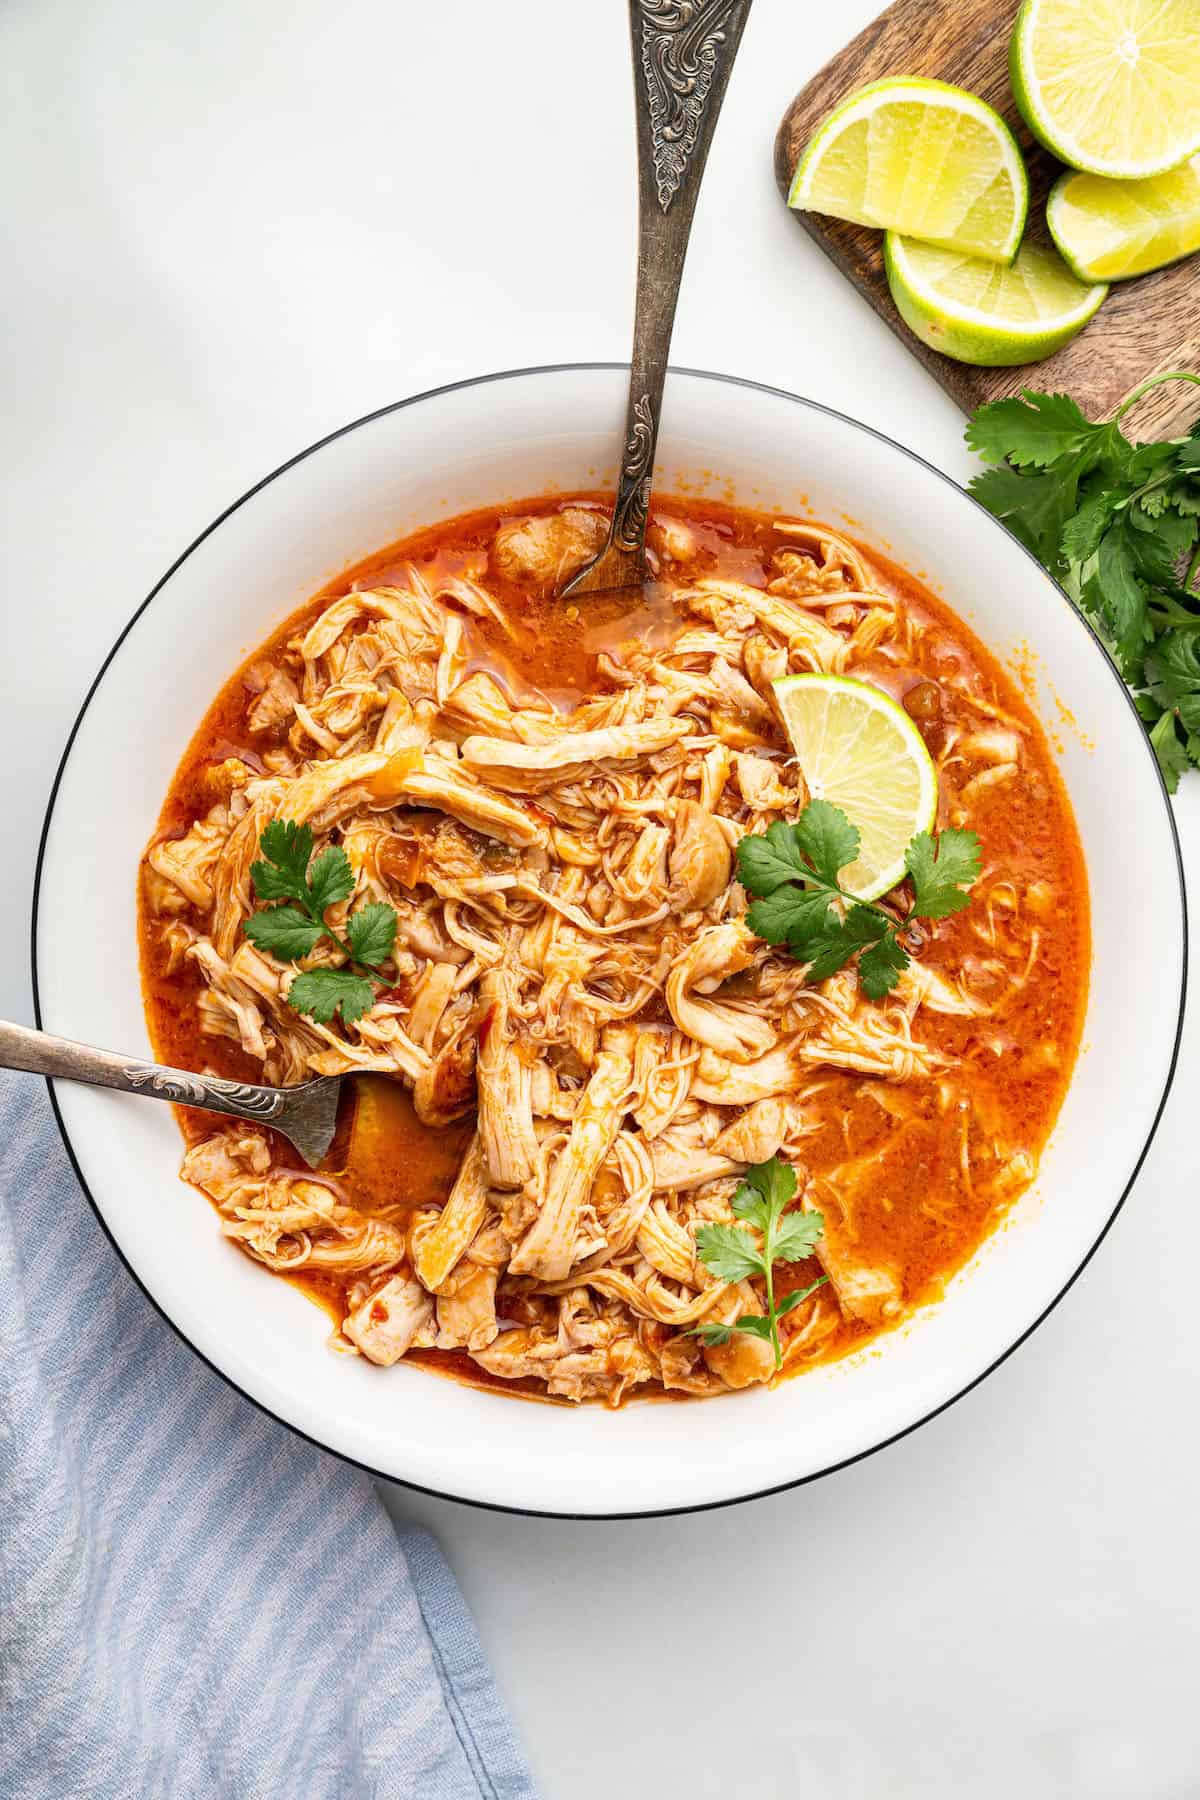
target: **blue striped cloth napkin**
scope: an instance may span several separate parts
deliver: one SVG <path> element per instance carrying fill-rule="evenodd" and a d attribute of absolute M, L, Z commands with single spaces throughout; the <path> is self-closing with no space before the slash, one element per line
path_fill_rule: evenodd
<path fill-rule="evenodd" d="M 335 1800 L 536 1800 L 531 1778 L 462 1599 L 434 1541 L 422 1531 L 395 1532 L 369 1479 L 266 1419 L 193 1356 L 162 1321 L 122 1268 L 72 1175 L 39 1080 L 0 1073 L 0 1610 L 0 1791 L 6 1800 L 201 1800 Z"/>

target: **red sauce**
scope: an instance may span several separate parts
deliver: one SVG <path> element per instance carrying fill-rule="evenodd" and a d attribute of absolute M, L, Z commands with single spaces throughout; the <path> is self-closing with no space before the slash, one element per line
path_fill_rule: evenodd
<path fill-rule="evenodd" d="M 1086 875 L 1071 811 L 1043 733 L 1018 686 L 955 615 L 919 582 L 874 551 L 857 546 L 876 584 L 922 624 L 908 665 L 877 655 L 853 667 L 906 704 L 936 757 L 954 727 L 965 724 L 949 675 L 979 675 L 1000 706 L 1026 729 L 1023 779 L 989 788 L 974 800 L 971 822 L 983 841 L 987 865 L 1001 865 L 1017 883 L 1043 882 L 1055 897 L 1040 930 L 1037 977 L 1005 1006 L 1002 1031 L 981 1034 L 976 1020 L 922 1012 L 921 1038 L 967 1073 L 976 1114 L 1002 1120 L 1005 1134 L 1036 1158 L 1052 1128 L 1076 1054 L 1086 998 L 1090 942 Z M 809 1170 L 819 1176 L 860 1156 L 874 1159 L 871 1187 L 856 1198 L 854 1224 L 863 1252 L 901 1264 L 906 1307 L 935 1297 L 998 1220 L 995 1200 L 975 1193 L 964 1164 L 962 1133 L 979 1129 L 938 1112 L 932 1085 L 901 1084 L 908 1116 L 900 1120 L 882 1107 L 860 1075 L 823 1068 L 819 1131 L 805 1143 Z M 180 835 L 214 803 L 213 771 L 229 755 L 256 760 L 264 739 L 248 735 L 245 716 L 260 686 L 252 671 L 281 654 L 327 604 L 353 587 L 384 585 L 412 562 L 458 575 L 480 567 L 501 521 L 574 503 L 605 504 L 599 494 L 532 501 L 455 518 L 417 533 L 346 571 L 296 614 L 232 676 L 205 715 L 171 783 L 159 822 L 159 838 Z M 665 634 L 675 617 L 667 589 L 652 583 L 631 611 L 628 596 L 581 599 L 576 608 L 531 596 L 488 571 L 487 582 L 518 626 L 515 642 L 490 621 L 471 621 L 483 649 L 475 658 L 517 701 L 531 689 L 565 706 L 605 685 L 596 659 L 623 639 Z M 436 1131 L 420 1124 L 403 1089 L 382 1077 L 346 1082 L 348 1098 L 327 1164 L 362 1212 L 395 1217 L 447 1195 L 473 1128 L 470 1118 Z M 201 1035 L 196 1004 L 203 982 L 190 965 L 168 972 L 156 922 L 143 902 L 140 910 L 142 976 L 152 1038 L 160 1060 L 244 1079 L 261 1079 L 259 1065 L 230 1042 Z M 656 504 L 652 517 L 684 518 L 701 544 L 701 571 L 765 586 L 771 556 L 782 546 L 769 517 L 715 502 L 674 499 Z M 922 962 L 951 976 L 980 951 L 970 910 L 923 928 Z M 542 1394 L 537 1383 L 494 1381 L 463 1352 L 423 1352 L 410 1355 L 462 1380 Z M 341 1321 L 345 1286 L 334 1277 L 288 1276 Z M 824 1349 L 839 1355 L 870 1332 L 847 1320 Z M 179 1111 L 188 1139 L 212 1132 L 208 1118 Z M 640 1018 L 647 1024 L 664 1016 L 657 995 Z M 793 1272 L 798 1284 L 819 1272 L 804 1264 Z"/>

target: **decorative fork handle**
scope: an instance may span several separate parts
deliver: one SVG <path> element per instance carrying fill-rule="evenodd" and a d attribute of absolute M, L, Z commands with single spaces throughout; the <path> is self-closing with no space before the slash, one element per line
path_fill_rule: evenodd
<path fill-rule="evenodd" d="M 752 0 L 630 0 L 638 154 L 639 232 L 636 309 L 628 407 L 611 542 L 636 557 L 640 577 L 650 489 L 674 316 L 695 206 L 712 136 Z"/>
<path fill-rule="evenodd" d="M 0 1020 L 0 1067 L 112 1088 L 263 1123 L 276 1119 L 285 1104 L 285 1093 L 279 1089 L 235 1082 L 136 1060 L 120 1054 L 102 1050 Z"/>

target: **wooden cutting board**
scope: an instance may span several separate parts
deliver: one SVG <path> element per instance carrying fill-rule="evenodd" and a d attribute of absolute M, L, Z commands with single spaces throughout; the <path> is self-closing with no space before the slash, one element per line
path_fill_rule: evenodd
<path fill-rule="evenodd" d="M 1072 393 L 1089 417 L 1104 418 L 1141 382 L 1170 368 L 1200 369 L 1200 256 L 1114 287 L 1093 321 L 1069 345 L 1039 364 L 1007 369 L 972 368 L 927 349 L 902 323 L 891 300 L 883 268 L 882 233 L 811 213 L 793 212 L 797 220 L 965 412 L 1028 386 Z M 799 156 L 815 128 L 851 90 L 884 76 L 915 75 L 938 78 L 969 89 L 994 105 L 1015 130 L 1027 163 L 1031 186 L 1030 229 L 1041 229 L 1046 194 L 1061 166 L 1032 140 L 1012 103 L 1006 53 L 1017 7 L 1006 0 L 897 0 L 811 80 L 787 109 L 774 146 L 776 177 L 785 200 Z M 1138 437 L 1171 436 L 1190 424 L 1197 412 L 1196 388 L 1173 382 L 1153 391 L 1130 417 Z"/>

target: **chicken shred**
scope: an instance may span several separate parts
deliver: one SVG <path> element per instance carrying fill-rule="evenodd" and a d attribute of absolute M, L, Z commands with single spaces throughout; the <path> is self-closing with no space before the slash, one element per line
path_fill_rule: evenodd
<path fill-rule="evenodd" d="M 943 1069 L 919 1033 L 921 1006 L 969 1017 L 982 1008 L 974 996 L 916 967 L 888 1005 L 866 1002 L 851 973 L 806 989 L 796 964 L 748 931 L 732 853 L 740 835 L 797 813 L 807 796 L 799 771 L 781 750 L 771 683 L 789 670 L 847 671 L 895 626 L 895 603 L 874 591 L 858 553 L 824 529 L 786 521 L 765 588 L 705 574 L 693 528 L 660 525 L 652 537 L 671 572 L 674 622 L 667 636 L 602 654 L 595 692 L 561 712 L 536 695 L 523 702 L 485 669 L 488 630 L 512 638 L 505 593 L 514 581 L 544 593 L 601 546 L 608 520 L 594 507 L 571 506 L 505 523 L 464 574 L 439 579 L 407 564 L 390 584 L 332 599 L 275 662 L 251 670 L 245 723 L 255 745 L 188 830 L 149 847 L 145 896 L 172 957 L 200 977 L 203 1030 L 237 1044 L 274 1083 L 326 1072 L 380 1070 L 411 1090 L 419 1118 L 437 1126 L 475 1111 L 478 1124 L 446 1200 L 394 1223 L 357 1212 L 331 1179 L 275 1166 L 264 1138 L 229 1126 L 189 1149 L 183 1174 L 215 1200 L 227 1234 L 270 1269 L 352 1272 L 343 1336 L 366 1359 L 385 1366 L 430 1345 L 468 1355 L 492 1378 L 532 1381 L 553 1397 L 614 1403 L 646 1383 L 706 1395 L 770 1379 L 770 1347 L 746 1334 L 704 1347 L 689 1328 L 761 1308 L 754 1286 L 717 1283 L 695 1254 L 698 1227 L 732 1219 L 731 1200 L 745 1168 L 779 1153 L 796 1167 L 808 1126 L 803 1095 L 824 1069 L 851 1070 L 880 1085 Z M 399 916 L 387 987 L 357 1023 L 319 1027 L 286 1004 L 294 969 L 252 949 L 241 933 L 254 902 L 249 869 L 269 819 L 308 821 L 320 849 L 341 844 L 355 871 L 350 907 L 385 901 Z M 895 1274 L 864 1262 L 836 1210 L 819 1254 L 831 1284 L 784 1319 L 785 1346 L 828 1333 L 840 1316 L 878 1323 L 900 1307 Z M 990 723 L 961 747 L 993 781 L 1017 758 L 1015 730 Z"/>

